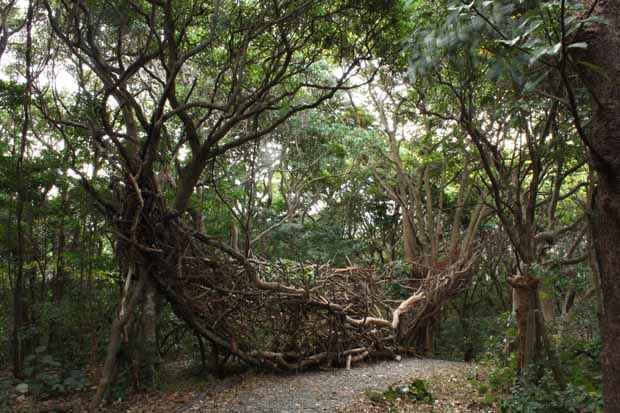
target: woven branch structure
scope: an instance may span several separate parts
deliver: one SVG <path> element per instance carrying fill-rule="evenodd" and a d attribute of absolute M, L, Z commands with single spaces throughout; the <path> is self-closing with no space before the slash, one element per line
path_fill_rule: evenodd
<path fill-rule="evenodd" d="M 428 270 L 425 278 L 413 288 L 396 279 L 392 272 L 359 267 L 337 268 L 327 266 L 264 262 L 247 258 L 218 242 L 175 222 L 170 222 L 165 225 L 165 233 L 170 237 L 161 248 L 147 247 L 141 252 L 144 275 L 151 277 L 160 291 L 170 303 L 176 315 L 198 334 L 205 338 L 221 352 L 233 355 L 247 363 L 281 369 L 301 369 L 315 365 L 348 365 L 369 357 L 394 357 L 400 354 L 420 352 L 415 345 L 426 332 L 426 328 L 437 316 L 444 302 L 469 286 L 473 260 L 454 264 L 438 272 Z M 402 299 L 403 288 L 412 292 L 409 297 Z"/>
<path fill-rule="evenodd" d="M 280 369 L 300 369 L 317 365 L 348 365 L 369 357 L 392 357 L 407 353 L 419 353 L 418 345 L 446 301 L 469 286 L 475 256 L 437 268 L 414 268 L 415 280 L 397 280 L 391 271 L 357 267 L 341 268 L 301 264 L 292 268 L 290 264 L 264 262 L 247 257 L 185 224 L 179 217 L 165 211 L 160 197 L 150 197 L 148 191 L 136 191 L 141 197 L 133 197 L 133 205 L 127 208 L 122 220 L 117 221 L 118 247 L 135 267 L 138 276 L 150 279 L 171 305 L 174 312 L 197 334 L 208 340 L 220 354 L 230 354 L 249 364 Z M 409 294 L 404 299 L 402 290 Z"/>

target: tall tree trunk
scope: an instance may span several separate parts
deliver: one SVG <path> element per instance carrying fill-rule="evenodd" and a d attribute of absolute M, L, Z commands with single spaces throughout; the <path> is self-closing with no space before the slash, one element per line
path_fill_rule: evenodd
<path fill-rule="evenodd" d="M 23 110 L 23 119 L 21 131 L 19 156 L 16 167 L 17 187 L 16 225 L 17 235 L 17 259 L 15 285 L 13 291 L 13 325 L 11 343 L 14 372 L 15 376 L 20 376 L 22 372 L 24 355 L 22 341 L 19 336 L 25 319 L 24 286 L 24 257 L 25 253 L 23 219 L 24 208 L 26 200 L 26 189 L 24 183 L 24 171 L 23 166 L 30 122 L 30 100 L 29 102 L 31 83 L 32 38 L 31 34 L 33 11 L 33 3 L 29 2 L 27 14 L 26 51 L 26 86 L 24 91 Z"/>
<path fill-rule="evenodd" d="M 110 339 L 107 350 L 106 358 L 95 396 L 91 403 L 90 408 L 92 412 L 97 409 L 114 378 L 116 372 L 117 356 L 122 344 L 122 339 L 125 331 L 129 330 L 128 326 L 132 323 L 134 316 L 134 312 L 135 308 L 143 294 L 145 283 L 145 279 L 144 275 L 140 276 L 136 285 L 133 285 L 134 267 L 135 264 L 130 263 L 125 285 L 123 291 L 119 312 L 112 325 Z"/>
<path fill-rule="evenodd" d="M 24 201 L 23 186 L 20 179 L 19 177 L 16 212 L 16 229 L 17 235 L 16 268 L 15 279 L 13 289 L 13 320 L 11 342 L 11 347 L 13 362 L 13 372 L 16 377 L 20 377 L 23 367 L 23 360 L 22 341 L 20 337 L 20 331 L 23 326 L 25 317 L 24 288 L 24 245 L 23 222 Z M 23 161 L 25 141 L 22 137 L 20 156 L 17 166 L 17 175 L 21 177 L 21 166 Z"/>
<path fill-rule="evenodd" d="M 593 96 L 591 127 L 585 141 L 590 150 L 590 156 L 598 177 L 598 181 L 593 198 L 591 225 L 597 265 L 600 275 L 603 304 L 603 312 L 601 322 L 603 338 L 602 365 L 604 406 L 605 412 L 620 412 L 620 331 L 620 143 L 620 39 L 620 1 L 601 0 L 594 4 L 594 15 L 605 20 L 606 24 L 591 26 L 583 30 L 579 36 L 589 44 L 588 49 L 583 52 L 587 61 L 600 69 L 584 71 L 583 76 Z M 591 1 L 584 1 L 587 7 Z"/>
<path fill-rule="evenodd" d="M 57 239 L 56 254 L 56 268 L 52 285 L 53 303 L 57 305 L 62 301 L 66 279 L 65 278 L 65 270 L 64 268 L 65 264 L 64 259 L 66 244 L 65 221 L 62 219 L 59 226 Z M 61 195 L 63 210 L 67 205 L 67 192 L 63 191 Z"/>

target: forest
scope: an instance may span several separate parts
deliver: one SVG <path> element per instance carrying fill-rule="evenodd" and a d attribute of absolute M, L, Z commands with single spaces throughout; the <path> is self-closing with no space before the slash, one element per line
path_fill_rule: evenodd
<path fill-rule="evenodd" d="M 413 412 L 620 412 L 620 1 L 595 0 L 0 0 L 0 412 L 282 412 L 286 411 Z"/>

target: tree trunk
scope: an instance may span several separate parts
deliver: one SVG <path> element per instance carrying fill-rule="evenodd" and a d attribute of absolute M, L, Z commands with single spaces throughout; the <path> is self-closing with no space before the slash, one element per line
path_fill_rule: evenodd
<path fill-rule="evenodd" d="M 410 265 L 412 270 L 415 270 L 416 261 L 418 252 L 416 243 L 415 238 L 416 234 L 413 222 L 413 218 L 410 211 L 406 208 L 402 208 L 403 214 L 402 218 L 403 232 L 404 253 L 405 257 L 405 261 Z"/>
<path fill-rule="evenodd" d="M 16 225 L 17 237 L 17 254 L 16 277 L 13 292 L 13 325 L 11 343 L 14 373 L 16 377 L 21 375 L 23 367 L 23 345 L 20 335 L 20 330 L 23 326 L 25 319 L 24 284 L 25 244 L 24 239 L 23 216 L 26 201 L 27 189 L 24 183 L 24 170 L 23 166 L 30 123 L 30 92 L 32 81 L 31 65 L 32 61 L 32 35 L 33 4 L 29 1 L 27 14 L 26 45 L 26 85 L 23 100 L 23 119 L 21 131 L 19 156 L 16 167 L 17 187 Z"/>
<path fill-rule="evenodd" d="M 540 311 L 538 305 L 539 301 L 537 297 L 539 280 L 533 277 L 527 276 L 516 276 L 508 280 L 509 284 L 514 288 L 516 309 L 516 315 L 518 331 L 518 370 L 522 375 L 532 364 L 539 359 L 542 353 L 542 333 L 541 328 L 536 317 L 536 313 Z"/>
<path fill-rule="evenodd" d="M 588 27 L 579 34 L 579 41 L 587 41 L 588 49 L 582 52 L 586 56 L 579 56 L 600 69 L 598 70 L 586 70 L 581 67 L 583 77 L 592 95 L 592 116 L 591 127 L 584 139 L 590 150 L 590 157 L 598 176 L 598 183 L 593 197 L 592 232 L 597 265 L 600 275 L 603 305 L 601 324 L 603 339 L 602 363 L 604 407 L 606 412 L 620 412 L 620 315 L 620 114 L 620 47 L 620 1 L 601 0 L 596 3 L 593 11 L 594 15 L 605 20 L 607 24 L 600 24 Z M 584 1 L 585 5 L 589 6 L 591 2 Z"/>
<path fill-rule="evenodd" d="M 159 364 L 159 355 L 157 337 L 157 327 L 159 316 L 159 307 L 158 303 L 159 295 L 152 280 L 150 278 L 146 280 L 144 295 L 144 299 L 142 315 L 142 333 L 141 363 L 140 370 L 142 383 L 152 384 Z"/>
<path fill-rule="evenodd" d="M 593 215 L 594 193 L 595 184 L 594 177 L 594 172 L 590 170 L 589 175 L 588 200 L 587 205 L 588 227 L 587 231 L 588 249 L 588 263 L 590 267 L 592 280 L 592 285 L 594 289 L 595 306 L 599 329 L 601 329 L 603 313 L 603 303 L 599 265 L 594 244 L 594 224 Z"/>
<path fill-rule="evenodd" d="M 600 270 L 601 286 L 603 301 L 603 311 L 601 324 L 603 338 L 602 365 L 605 412 L 620 412 L 620 406 L 620 345 L 620 250 L 619 246 L 620 238 L 620 193 L 618 189 L 614 190 L 601 180 L 598 189 L 593 230 L 598 266 Z"/>
<path fill-rule="evenodd" d="M 143 293 L 145 282 L 145 276 L 140 277 L 136 286 L 132 286 L 133 268 L 133 264 L 131 264 L 128 273 L 121 301 L 119 312 L 111 327 L 111 334 L 103 370 L 97 389 L 96 394 L 90 406 L 91 412 L 97 409 L 114 378 L 116 370 L 117 356 L 121 347 L 123 334 L 124 330 L 129 330 L 125 327 L 132 322 L 134 314 L 134 309 Z"/>
<path fill-rule="evenodd" d="M 555 315 L 556 301 L 553 296 L 553 291 L 550 289 L 543 288 L 540 295 L 541 307 L 543 317 L 545 322 L 553 322 Z"/>

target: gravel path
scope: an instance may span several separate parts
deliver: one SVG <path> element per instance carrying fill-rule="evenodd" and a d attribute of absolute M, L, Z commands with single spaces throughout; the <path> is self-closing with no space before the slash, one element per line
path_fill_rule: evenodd
<path fill-rule="evenodd" d="M 366 389 L 373 388 L 384 389 L 390 385 L 412 377 L 423 378 L 445 375 L 455 371 L 463 371 L 464 363 L 427 359 L 414 359 L 410 358 L 399 361 L 387 361 L 371 364 L 361 364 L 348 371 L 343 369 L 300 373 L 287 375 L 265 374 L 252 374 L 234 382 L 219 385 L 198 396 L 194 401 L 177 409 L 176 413 L 203 412 L 258 412 L 281 413 L 306 412 L 332 412 L 351 404 L 353 400 L 360 397 Z"/>

